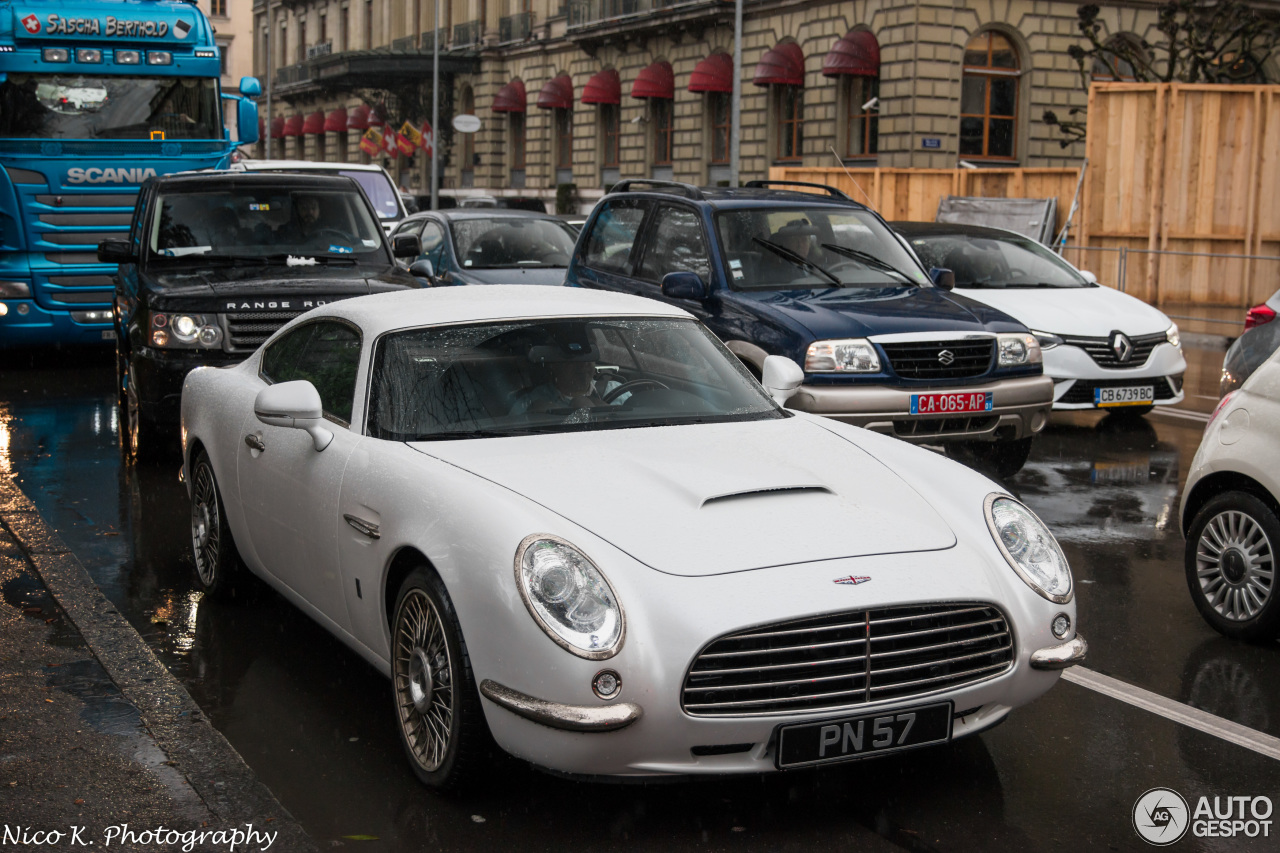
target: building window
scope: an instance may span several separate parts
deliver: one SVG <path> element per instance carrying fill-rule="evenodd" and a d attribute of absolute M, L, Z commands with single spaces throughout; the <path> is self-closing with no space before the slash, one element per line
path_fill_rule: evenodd
<path fill-rule="evenodd" d="M 1150 67 L 1150 55 L 1142 46 L 1141 40 L 1135 35 L 1128 33 L 1116 33 L 1106 40 L 1103 51 L 1097 51 L 1091 67 L 1091 80 L 1099 82 L 1133 82 L 1137 80 L 1135 64 L 1145 67 Z"/>
<path fill-rule="evenodd" d="M 297 21 L 296 34 L 297 32 L 296 45 L 295 64 L 301 64 L 306 58 L 306 20 L 300 17 Z"/>
<path fill-rule="evenodd" d="M 846 157 L 866 157 L 876 155 L 878 148 L 878 108 L 879 78 L 867 76 L 849 76 L 847 80 L 847 94 Z"/>
<path fill-rule="evenodd" d="M 600 104 L 599 109 L 602 131 L 602 154 L 601 163 L 603 168 L 614 168 L 619 166 L 620 158 L 620 104 Z"/>
<path fill-rule="evenodd" d="M 959 154 L 965 157 L 1013 159 L 1016 154 L 1016 142 L 1019 60 L 1012 42 L 1001 33 L 988 31 L 975 36 L 966 47 L 963 73 Z"/>
<path fill-rule="evenodd" d="M 374 47 L 373 32 L 373 0 L 366 0 L 364 11 L 364 23 L 365 49 L 371 49 Z"/>
<path fill-rule="evenodd" d="M 322 10 L 319 16 L 319 28 L 317 44 L 322 44 L 328 41 L 327 26 L 327 14 Z"/>
<path fill-rule="evenodd" d="M 511 170 L 524 170 L 526 166 L 526 134 L 525 113 L 509 113 L 510 119 L 511 143 Z"/>
<path fill-rule="evenodd" d="M 778 135 L 776 153 L 776 160 L 801 160 L 803 145 L 803 87 L 789 85 L 773 85 L 777 118 Z"/>
<path fill-rule="evenodd" d="M 711 139 L 711 155 L 710 162 L 714 164 L 729 163 L 730 151 L 731 109 L 731 97 L 730 93 L 713 92 L 708 94 L 710 119 Z"/>
<path fill-rule="evenodd" d="M 316 153 L 315 160 L 318 162 L 324 162 L 328 159 L 326 155 L 326 134 L 322 132 L 314 135 L 316 147 L 315 149 Z"/>
<path fill-rule="evenodd" d="M 227 17 L 227 0 L 211 0 L 210 7 L 210 12 L 211 16 L 223 17 Z"/>
<path fill-rule="evenodd" d="M 220 75 L 225 76 L 229 75 L 229 45 L 223 44 L 218 44 L 220 67 Z"/>
<path fill-rule="evenodd" d="M 476 156 L 475 133 L 461 133 L 462 140 L 460 168 L 466 173 L 474 170 Z M 463 88 L 462 96 L 460 100 L 461 113 L 467 115 L 473 115 L 475 111 L 474 93 L 470 86 Z"/>
<path fill-rule="evenodd" d="M 573 129 L 573 110 L 556 108 L 554 126 L 555 132 L 555 161 L 557 169 L 572 169 Z"/>
<path fill-rule="evenodd" d="M 670 165 L 672 161 L 673 119 L 673 101 L 668 98 L 650 98 L 654 138 L 654 165 Z"/>

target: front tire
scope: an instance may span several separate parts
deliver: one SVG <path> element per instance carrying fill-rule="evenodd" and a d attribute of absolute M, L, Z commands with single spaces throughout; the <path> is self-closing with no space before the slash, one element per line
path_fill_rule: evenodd
<path fill-rule="evenodd" d="M 979 441 L 953 442 L 946 445 L 948 455 L 966 464 L 994 474 L 1001 479 L 1012 477 L 1022 469 L 1029 457 L 1032 445 L 1033 438 L 986 442 Z"/>
<path fill-rule="evenodd" d="M 141 405 L 137 395 L 133 372 L 126 364 L 127 375 L 122 383 L 120 421 L 122 448 L 129 461 L 138 462 L 154 460 L 160 456 L 164 446 L 164 438 L 159 426 L 142 412 Z"/>
<path fill-rule="evenodd" d="M 192 470 L 191 536 L 198 583 L 208 596 L 220 600 L 226 600 L 234 597 L 243 572 L 243 566 L 226 520 L 225 511 L 209 457 L 202 449 L 196 457 Z"/>
<path fill-rule="evenodd" d="M 1275 588 L 1276 546 L 1280 545 L 1280 522 L 1272 508 L 1255 496 L 1246 492 L 1229 491 L 1212 498 L 1197 513 L 1188 532 L 1185 554 L 1186 577 L 1193 601 L 1204 619 L 1218 632 L 1230 638 L 1255 642 L 1266 642 L 1280 637 L 1280 597 Z"/>
<path fill-rule="evenodd" d="M 395 717 L 400 739 L 415 775 L 426 785 L 444 792 L 466 788 L 476 781 L 483 762 L 488 733 L 478 693 L 455 610 L 441 580 L 426 567 L 415 569 L 404 581 L 398 594 L 392 626 L 392 683 Z"/>

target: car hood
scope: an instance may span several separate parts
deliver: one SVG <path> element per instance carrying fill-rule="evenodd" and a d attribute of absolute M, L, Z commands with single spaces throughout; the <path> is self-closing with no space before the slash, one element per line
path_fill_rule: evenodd
<path fill-rule="evenodd" d="M 1022 326 L 998 309 L 931 287 L 894 286 L 873 288 L 834 288 L 815 290 L 734 291 L 733 298 L 753 304 L 760 311 L 779 315 L 802 326 L 819 339 L 866 336 L 906 332 L 942 331 L 947 332 L 1018 331 Z"/>
<path fill-rule="evenodd" d="M 266 298 L 292 301 L 315 297 L 348 297 L 421 286 L 411 275 L 394 270 L 383 270 L 346 266 L 318 267 L 234 267 L 207 270 L 187 269 L 144 276 L 145 286 L 150 293 L 149 306 L 160 311 L 170 305 L 179 310 L 224 310 L 232 300 L 254 302 Z"/>
<path fill-rule="evenodd" d="M 955 546 L 956 535 L 919 492 L 883 464 L 851 442 L 810 421 L 796 417 L 773 421 L 642 428 L 508 438 L 412 443 L 413 448 L 510 489 L 597 535 L 653 569 L 675 575 L 702 576 L 851 557 L 945 549 Z"/>
<path fill-rule="evenodd" d="M 451 276 L 457 284 L 510 284 L 563 285 L 565 280 L 566 267 L 541 267 L 537 268 L 464 269 L 460 272 L 453 272 Z"/>
<path fill-rule="evenodd" d="M 1061 335 L 1104 337 L 1117 330 L 1130 335 L 1143 335 L 1164 332 L 1171 324 L 1169 318 L 1157 309 L 1131 296 L 1105 286 L 1083 288 L 1027 288 L 1005 289 L 975 288 L 957 289 L 956 292 L 1004 311 L 1032 329 Z"/>

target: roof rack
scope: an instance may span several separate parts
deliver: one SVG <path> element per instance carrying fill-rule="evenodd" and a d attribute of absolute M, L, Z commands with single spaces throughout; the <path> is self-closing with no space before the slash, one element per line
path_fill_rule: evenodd
<path fill-rule="evenodd" d="M 704 200 L 704 195 L 699 188 L 691 184 L 680 182 L 643 179 L 627 179 L 616 184 L 609 190 L 609 194 L 628 191 L 634 191 L 638 188 L 648 187 L 660 192 L 666 191 L 681 194 L 688 198 L 696 200 Z"/>
<path fill-rule="evenodd" d="M 854 201 L 843 192 L 829 185 L 806 182 L 779 180 L 751 180 L 744 185 L 748 188 L 767 188 L 775 185 L 788 186 L 797 186 L 823 190 L 831 197 L 849 201 Z"/>

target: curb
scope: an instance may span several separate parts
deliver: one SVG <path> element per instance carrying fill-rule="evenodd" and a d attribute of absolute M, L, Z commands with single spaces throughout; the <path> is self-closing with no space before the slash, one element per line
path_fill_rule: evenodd
<path fill-rule="evenodd" d="M 157 744 L 214 816 L 230 825 L 249 823 L 276 831 L 280 850 L 318 853 L 319 849 L 225 738 L 213 726 L 179 681 L 164 667 L 137 632 L 96 587 L 87 570 L 43 520 L 34 505 L 11 478 L 0 475 L 0 523 L 9 530 L 37 574 L 119 690 L 134 707 Z"/>

